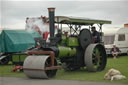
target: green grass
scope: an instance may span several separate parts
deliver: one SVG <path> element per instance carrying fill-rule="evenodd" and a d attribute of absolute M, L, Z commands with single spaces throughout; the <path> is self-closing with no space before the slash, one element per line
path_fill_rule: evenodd
<path fill-rule="evenodd" d="M 13 65 L 3 65 L 5 66 L 0 66 L 0 76 L 4 77 L 2 76 L 7 77 L 25 77 L 24 73 L 22 72 L 14 72 L 12 71 L 14 67 Z"/>
<path fill-rule="evenodd" d="M 110 58 L 108 58 L 107 66 L 106 67 L 104 71 L 100 72 L 89 72 L 85 69 L 83 69 L 76 71 L 65 72 L 63 69 L 59 70 L 58 71 L 55 78 L 52 79 L 61 80 L 75 80 L 90 81 L 105 82 L 111 82 L 108 80 L 104 80 L 104 78 L 103 78 L 105 73 L 111 68 L 114 68 L 118 70 L 124 75 L 127 77 L 127 79 L 125 80 L 113 81 L 115 84 L 115 82 L 120 83 L 128 83 L 128 60 L 128 56 L 121 56 L 121 57 L 116 59 Z M 6 66 L 0 66 L 0 76 L 16 77 L 24 77 L 26 76 L 22 73 L 24 72 L 12 72 L 12 70 L 14 66 L 9 66 L 10 65 Z"/>
<path fill-rule="evenodd" d="M 128 56 L 121 56 L 121 57 L 117 59 L 109 58 L 108 59 L 107 65 L 104 71 L 100 72 L 88 72 L 88 71 L 84 69 L 85 70 L 76 71 L 68 72 L 64 72 L 64 70 L 62 70 L 58 71 L 57 75 L 55 79 L 68 80 L 79 80 L 94 81 L 98 81 L 107 82 L 111 82 L 108 80 L 104 80 L 104 78 L 103 78 L 105 73 L 109 70 L 109 69 L 114 68 L 118 70 L 123 74 L 121 75 L 125 75 L 127 78 L 126 80 L 122 80 L 116 81 L 113 82 L 122 83 L 128 83 L 128 61 Z"/>

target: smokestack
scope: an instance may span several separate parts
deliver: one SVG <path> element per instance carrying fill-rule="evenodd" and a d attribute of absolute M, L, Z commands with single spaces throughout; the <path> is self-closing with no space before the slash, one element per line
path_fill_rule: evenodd
<path fill-rule="evenodd" d="M 124 27 L 128 27 L 128 24 L 124 24 Z"/>
<path fill-rule="evenodd" d="M 49 14 L 49 19 L 50 31 L 49 29 L 50 33 L 50 40 L 51 44 L 55 43 L 54 40 L 54 14 L 55 8 L 48 8 Z"/>

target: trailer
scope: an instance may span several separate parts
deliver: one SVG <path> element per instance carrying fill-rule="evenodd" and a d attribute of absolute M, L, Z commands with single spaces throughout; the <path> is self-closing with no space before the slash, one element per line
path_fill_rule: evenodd
<path fill-rule="evenodd" d="M 41 36 L 36 32 L 37 31 L 31 33 L 27 32 L 24 30 L 3 30 L 1 34 L 0 35 L 0 54 L 1 52 L 0 57 L 0 65 L 3 64 L 8 64 L 9 61 L 12 61 L 13 64 L 17 64 L 22 65 L 26 56 L 26 51 L 29 49 L 34 47 L 35 49 L 35 42 L 34 38 L 39 37 Z M 22 57 L 20 56 L 23 55 Z"/>
<path fill-rule="evenodd" d="M 120 50 L 121 51 L 120 54 L 127 54 L 128 56 L 128 43 L 127 45 L 128 41 L 128 26 L 125 26 L 123 27 L 118 30 L 116 30 L 118 31 L 113 34 L 104 35 L 103 38 L 104 44 L 105 42 L 105 47 L 107 55 L 111 55 L 111 52 L 110 52 L 113 47 L 113 45 L 116 45 Z"/>

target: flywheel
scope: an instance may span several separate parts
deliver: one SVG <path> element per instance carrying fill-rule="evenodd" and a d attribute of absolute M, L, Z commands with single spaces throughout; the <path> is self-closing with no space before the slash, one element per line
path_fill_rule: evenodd
<path fill-rule="evenodd" d="M 80 46 L 85 50 L 88 45 L 93 42 L 91 33 L 88 29 L 84 29 L 80 31 L 79 38 Z"/>

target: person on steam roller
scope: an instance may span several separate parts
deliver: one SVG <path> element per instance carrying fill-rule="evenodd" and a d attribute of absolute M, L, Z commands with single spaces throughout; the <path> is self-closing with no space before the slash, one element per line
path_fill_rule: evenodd
<path fill-rule="evenodd" d="M 91 28 L 93 40 L 94 43 L 100 43 L 101 39 L 100 41 L 100 33 L 96 31 L 96 29 L 93 25 Z"/>

